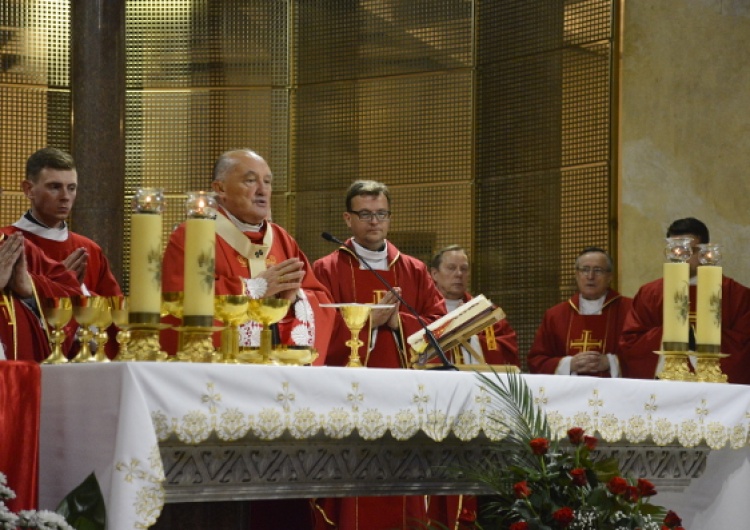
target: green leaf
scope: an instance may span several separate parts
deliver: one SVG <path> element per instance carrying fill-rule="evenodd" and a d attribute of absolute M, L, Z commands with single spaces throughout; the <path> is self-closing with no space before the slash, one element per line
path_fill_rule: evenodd
<path fill-rule="evenodd" d="M 56 511 L 65 518 L 67 522 L 77 530 L 106 530 L 106 512 L 104 500 L 97 479 L 92 472 L 83 482 L 66 496 L 59 505 Z"/>

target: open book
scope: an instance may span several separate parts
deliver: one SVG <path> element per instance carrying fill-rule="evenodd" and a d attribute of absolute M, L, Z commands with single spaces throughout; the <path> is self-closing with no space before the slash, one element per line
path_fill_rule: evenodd
<path fill-rule="evenodd" d="M 442 349 L 446 351 L 459 345 L 467 347 L 471 352 L 470 339 L 485 328 L 504 318 L 505 314 L 501 308 L 495 306 L 483 295 L 479 295 L 427 326 L 434 335 Z M 420 366 L 427 363 L 436 356 L 436 352 L 425 335 L 425 331 L 421 330 L 407 337 L 407 342 L 412 349 L 411 360 L 412 365 Z M 481 353 L 477 356 L 475 352 L 475 357 L 482 358 Z"/>

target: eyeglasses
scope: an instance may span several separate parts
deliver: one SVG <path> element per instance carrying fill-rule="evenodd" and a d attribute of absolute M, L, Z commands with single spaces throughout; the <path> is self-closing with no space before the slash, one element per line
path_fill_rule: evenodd
<path fill-rule="evenodd" d="M 369 222 L 375 219 L 378 221 L 384 221 L 390 219 L 391 212 L 386 210 L 381 210 L 374 212 L 367 210 L 361 210 L 359 211 L 349 211 L 350 214 L 354 214 L 362 221 Z"/>
<path fill-rule="evenodd" d="M 590 268 L 592 267 L 585 266 L 583 267 L 576 267 L 576 271 L 580 274 L 586 276 L 593 273 L 594 277 L 598 277 L 611 272 L 609 269 L 605 269 L 598 267 Z"/>

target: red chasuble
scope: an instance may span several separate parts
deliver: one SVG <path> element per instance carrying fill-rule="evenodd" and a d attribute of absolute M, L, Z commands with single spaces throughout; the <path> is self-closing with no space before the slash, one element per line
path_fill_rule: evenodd
<path fill-rule="evenodd" d="M 68 231 L 68 238 L 64 241 L 57 241 L 28 231 L 13 225 L 10 229 L 23 232 L 25 238 L 38 246 L 47 256 L 53 260 L 61 262 L 65 259 L 75 250 L 79 248 L 84 248 L 88 255 L 87 268 L 83 283 L 92 295 L 105 296 L 121 296 L 122 292 L 119 285 L 112 272 L 109 263 L 100 246 L 92 240 L 81 235 Z M 108 328 L 109 339 L 106 345 L 106 353 L 110 359 L 117 355 L 118 349 L 116 338 L 117 330 L 115 326 Z M 39 229 L 42 230 L 52 232 L 54 229 Z M 67 354 L 73 356 L 75 350 Z M 75 325 L 69 328 L 74 331 Z M 25 221 L 23 217 L 20 222 Z"/>
<path fill-rule="evenodd" d="M 581 294 L 577 293 L 567 301 L 553 307 L 546 311 L 542 323 L 537 332 L 528 356 L 528 362 L 531 373 L 554 374 L 561 359 L 585 351 L 595 351 L 605 353 L 618 354 L 620 333 L 627 313 L 631 306 L 631 299 L 609 290 L 600 315 L 581 315 L 579 307 Z M 584 374 L 602 377 L 610 377 L 609 371 Z"/>
<path fill-rule="evenodd" d="M 5 358 L 13 360 L 33 360 L 41 363 L 50 353 L 48 338 L 42 319 L 29 306 L 6 289 L 3 293 L 0 302 L 0 338 L 4 346 Z M 35 292 L 35 305 L 40 308 L 43 297 L 68 297 L 81 294 L 80 287 L 73 273 L 69 271 L 61 264 L 46 257 L 42 251 L 29 241 L 25 241 L 25 251 L 27 266 Z M 7 235 L 15 231 L 4 227 L 0 232 L 0 245 Z"/>
<path fill-rule="evenodd" d="M 282 344 L 314 345 L 319 354 L 314 364 L 322 365 L 325 361 L 335 310 L 319 306 L 332 301 L 326 289 L 316 277 L 307 259 L 291 236 L 281 226 L 266 222 L 259 233 L 246 232 L 245 236 L 257 243 L 261 242 L 267 230 L 273 230 L 273 242 L 265 258 L 266 265 L 271 266 L 293 257 L 303 260 L 305 275 L 302 282 L 303 300 L 292 303 L 288 315 L 278 324 Z M 248 260 L 217 234 L 216 239 L 215 290 L 216 295 L 233 294 L 246 294 L 245 279 L 251 277 Z M 172 233 L 163 258 L 162 281 L 163 292 L 179 292 L 184 290 L 184 256 L 185 224 L 183 223 Z M 170 355 L 177 351 L 177 333 L 170 329 L 162 333 L 162 346 Z M 218 332 L 213 338 L 218 347 L 220 336 Z M 166 317 L 165 321 L 175 324 L 175 319 Z"/>
<path fill-rule="evenodd" d="M 663 279 L 658 279 L 642 286 L 634 297 L 633 306 L 624 324 L 621 341 L 621 361 L 624 377 L 649 379 L 653 379 L 658 362 L 658 356 L 652 353 L 661 349 L 661 342 L 663 327 Z M 730 278 L 724 276 L 722 280 L 722 310 L 721 351 L 731 355 L 721 360 L 722 371 L 727 375 L 729 383 L 750 384 L 750 289 Z M 696 286 L 690 285 L 690 305 L 691 323 L 694 324 L 695 312 Z"/>
<path fill-rule="evenodd" d="M 359 262 L 350 249 L 351 239 L 346 246 L 315 262 L 313 266 L 316 274 L 328 289 L 336 303 L 372 303 L 378 301 L 387 289 L 370 270 L 361 268 Z M 427 324 L 447 313 L 442 296 L 435 287 L 424 264 L 415 258 L 402 254 L 392 244 L 388 243 L 387 259 L 388 270 L 378 272 L 392 287 L 401 287 L 401 297 L 413 307 Z M 399 307 L 399 330 L 394 333 L 386 324 L 378 329 L 374 346 L 371 345 L 371 330 L 366 327 L 359 338 L 365 343 L 360 349 L 360 359 L 366 367 L 407 368 L 410 355 L 402 345 L 406 344 L 404 339 L 421 328 L 416 318 L 405 307 Z M 348 360 L 351 349 L 345 344 L 351 335 L 342 318 L 338 314 L 328 353 L 327 365 L 344 366 Z"/>
<path fill-rule="evenodd" d="M 327 498 L 313 500 L 316 510 L 316 529 L 357 530 L 377 530 L 414 527 L 427 520 L 425 496 L 389 496 L 382 497 Z M 348 247 L 352 244 L 350 239 L 344 247 L 315 262 L 314 269 L 321 282 L 328 287 L 336 303 L 371 303 L 379 300 L 386 288 L 371 271 L 361 269 L 359 262 Z M 446 313 L 444 302 L 422 262 L 412 257 L 400 253 L 392 244 L 388 243 L 387 259 L 388 271 L 377 271 L 389 284 L 402 289 L 401 295 L 420 315 L 427 324 Z M 367 367 L 404 368 L 408 366 L 409 353 L 400 345 L 405 344 L 404 338 L 422 328 L 415 317 L 403 307 L 399 310 L 400 327 L 394 334 L 386 324 L 377 330 L 375 345 L 371 348 L 370 329 L 365 328 L 359 338 L 365 343 L 359 350 L 361 362 Z M 347 363 L 351 349 L 344 343 L 352 336 L 339 314 L 329 349 L 327 364 L 341 366 Z"/>

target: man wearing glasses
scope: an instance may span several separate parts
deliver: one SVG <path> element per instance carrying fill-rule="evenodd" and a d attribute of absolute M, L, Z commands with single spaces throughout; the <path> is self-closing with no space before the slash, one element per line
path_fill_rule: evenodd
<path fill-rule="evenodd" d="M 580 253 L 575 264 L 575 277 L 578 290 L 570 299 L 555 306 L 546 311 L 528 356 L 530 372 L 565 375 L 583 375 L 605 377 L 617 377 L 621 376 L 618 359 L 618 343 L 625 318 L 631 306 L 632 300 L 610 289 L 613 265 L 610 257 L 602 248 L 588 247 Z"/>
<path fill-rule="evenodd" d="M 661 356 L 654 355 L 654 351 L 660 351 L 663 327 L 663 279 L 657 279 L 642 286 L 635 295 L 632 308 L 627 317 L 623 329 L 621 344 L 621 356 L 624 377 L 653 379 L 661 368 L 658 363 Z M 721 361 L 722 372 L 727 375 L 729 383 L 750 384 L 750 289 L 727 276 L 722 276 L 721 318 L 721 352 L 731 354 Z M 690 266 L 690 283 L 689 287 L 690 349 L 695 350 L 694 328 L 696 312 L 697 270 L 699 263 L 697 245 L 709 243 L 709 230 L 701 220 L 690 217 L 674 221 L 667 229 L 667 237 L 690 237 L 693 241 L 693 254 L 688 262 Z"/>
<path fill-rule="evenodd" d="M 360 262 L 358 255 L 379 273 L 422 318 L 428 324 L 446 313 L 443 298 L 435 287 L 424 263 L 417 259 L 402 253 L 386 239 L 391 219 L 390 193 L 386 185 L 373 181 L 355 181 L 346 194 L 344 219 L 352 234 L 342 247 L 314 263 L 313 272 L 329 290 L 335 303 L 377 303 L 387 307 L 372 310 L 369 329 L 362 330 L 360 338 L 364 343 L 359 352 L 362 365 L 367 367 L 390 368 L 409 368 L 409 359 L 405 338 L 421 328 L 417 320 L 384 285 L 373 272 Z M 334 499 L 318 499 L 317 504 L 324 517 L 319 517 L 316 529 L 328 528 L 369 530 L 387 528 L 406 528 L 418 521 L 425 521 L 425 509 L 424 496 L 397 497 L 378 497 Z M 351 335 L 342 318 L 338 316 L 325 364 L 342 366 L 347 364 L 351 349 L 345 344 Z"/>

